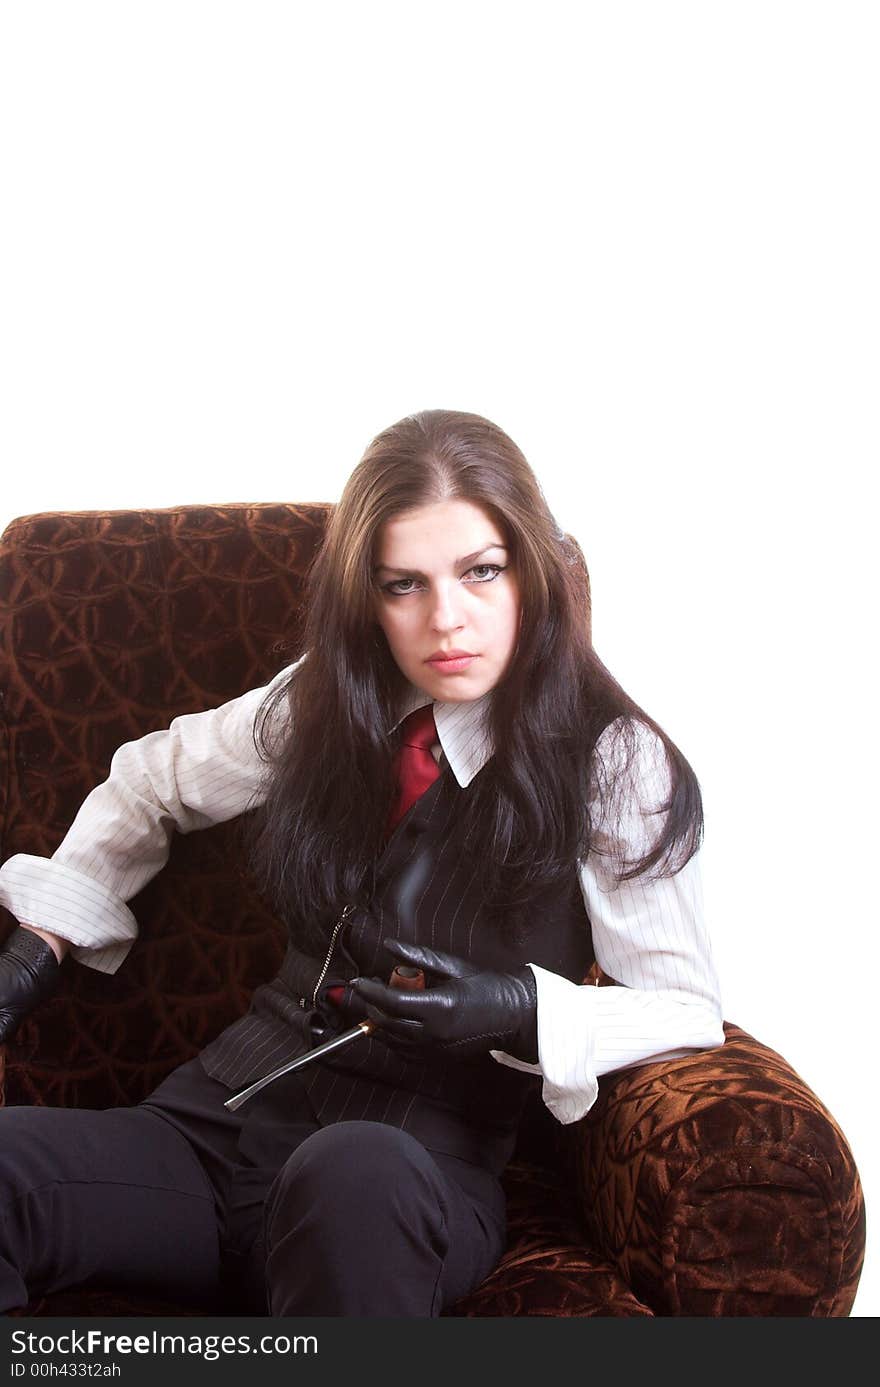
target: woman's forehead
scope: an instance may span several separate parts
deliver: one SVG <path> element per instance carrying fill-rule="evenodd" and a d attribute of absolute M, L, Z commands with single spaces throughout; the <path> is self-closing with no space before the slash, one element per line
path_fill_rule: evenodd
<path fill-rule="evenodd" d="M 414 559 L 429 551 L 439 559 L 455 564 L 473 557 L 489 546 L 505 546 L 507 541 L 504 531 L 484 508 L 471 502 L 458 498 L 431 503 L 405 511 L 386 521 L 377 534 L 376 547 L 376 562 L 388 564 L 406 560 L 408 555 Z"/>

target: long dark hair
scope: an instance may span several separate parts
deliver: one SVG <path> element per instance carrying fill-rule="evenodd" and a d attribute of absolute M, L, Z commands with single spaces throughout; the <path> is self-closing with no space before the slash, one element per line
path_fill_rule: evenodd
<path fill-rule="evenodd" d="M 251 834 L 252 860 L 261 885 L 283 917 L 314 943 L 324 937 L 344 903 L 364 897 L 380 850 L 393 789 L 394 711 L 406 684 L 375 618 L 373 565 L 380 528 L 404 511 L 446 499 L 464 499 L 483 508 L 504 533 L 521 592 L 522 616 L 517 649 L 488 703 L 494 753 L 462 797 L 465 840 L 484 866 L 485 896 L 516 938 L 526 937 L 529 899 L 572 878 L 575 863 L 589 852 L 605 853 L 617 882 L 641 875 L 672 875 L 695 853 L 702 835 L 702 803 L 695 772 L 665 732 L 629 697 L 600 660 L 591 643 L 589 578 L 580 548 L 558 525 L 522 452 L 502 430 L 478 414 L 433 409 L 408 416 L 376 436 L 349 477 L 308 576 L 304 645 L 306 657 L 265 707 L 257 729 L 258 744 L 268 763 L 268 792 Z M 634 813 L 645 830 L 637 857 L 620 856 L 610 848 Z M 662 771 L 662 802 L 644 803 L 645 745 Z"/>

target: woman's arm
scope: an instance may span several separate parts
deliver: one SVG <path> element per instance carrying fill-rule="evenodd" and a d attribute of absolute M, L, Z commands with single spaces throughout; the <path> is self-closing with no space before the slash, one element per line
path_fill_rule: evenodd
<path fill-rule="evenodd" d="M 594 837 L 594 849 L 578 870 L 597 963 L 619 986 L 578 985 L 531 964 L 537 983 L 539 1064 L 531 1069 L 544 1075 L 543 1100 L 562 1123 L 577 1121 L 593 1105 L 600 1075 L 635 1064 L 719 1046 L 724 1042 L 719 988 L 704 918 L 699 852 L 676 875 L 655 881 L 639 878 L 616 886 L 614 863 L 643 854 L 660 825 L 655 809 L 664 802 L 670 788 L 664 747 L 655 733 L 642 724 L 632 792 L 624 802 L 609 803 Z M 520 1064 L 496 1051 L 499 1062 Z"/>
<path fill-rule="evenodd" d="M 213 710 L 176 717 L 169 728 L 121 746 L 113 757 L 108 778 L 87 796 L 62 843 L 50 859 L 23 854 L 12 857 L 0 869 L 0 902 L 22 923 L 46 937 L 67 941 L 75 959 L 101 971 L 113 972 L 123 960 L 137 932 L 136 920 L 125 903 L 159 872 L 167 860 L 173 831 L 188 832 L 230 819 L 261 802 L 264 766 L 254 743 L 254 723 L 265 697 L 291 670 L 282 670 L 269 685 L 249 692 Z"/>

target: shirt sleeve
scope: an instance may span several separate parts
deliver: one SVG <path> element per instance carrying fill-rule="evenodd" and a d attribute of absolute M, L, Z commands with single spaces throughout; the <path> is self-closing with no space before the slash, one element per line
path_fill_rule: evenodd
<path fill-rule="evenodd" d="M 641 722 L 631 787 L 625 800 L 610 800 L 596 828 L 590 855 L 579 866 L 579 879 L 590 925 L 596 962 L 619 986 L 579 985 L 530 963 L 536 980 L 539 1064 L 532 1066 L 495 1050 L 492 1055 L 501 1063 L 543 1076 L 543 1101 L 562 1124 L 582 1118 L 596 1100 L 599 1076 L 635 1064 L 676 1057 L 724 1044 L 720 994 L 704 917 L 699 851 L 674 876 L 653 880 L 638 878 L 616 885 L 614 865 L 644 853 L 657 833 L 657 811 L 669 793 L 669 770 L 663 742 Z"/>
<path fill-rule="evenodd" d="M 255 742 L 255 722 L 263 702 L 296 666 L 288 666 L 269 683 L 209 711 L 176 717 L 167 728 L 121 746 L 112 758 L 108 778 L 86 797 L 63 841 L 50 859 L 18 853 L 0 867 L 0 901 L 21 923 L 38 926 L 71 941 L 73 958 L 99 971 L 115 973 L 137 935 L 137 923 L 126 903 L 166 865 L 173 831 L 186 833 L 228 820 L 263 802 L 265 764 Z"/>

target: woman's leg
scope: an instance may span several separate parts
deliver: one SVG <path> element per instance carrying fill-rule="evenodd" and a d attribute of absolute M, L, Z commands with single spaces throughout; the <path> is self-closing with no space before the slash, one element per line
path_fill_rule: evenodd
<path fill-rule="evenodd" d="M 310 1135 L 287 1160 L 269 1191 L 265 1212 L 265 1274 L 270 1314 L 277 1316 L 431 1317 L 478 1285 L 499 1261 L 505 1246 L 504 1197 L 497 1177 L 455 1158 L 429 1152 L 409 1134 L 381 1123 L 341 1122 Z"/>
<path fill-rule="evenodd" d="M 141 1105 L 172 1126 L 186 1139 L 206 1174 L 214 1196 L 220 1244 L 221 1299 L 218 1309 L 235 1314 L 268 1315 L 260 1232 L 267 1192 L 291 1151 L 318 1127 L 298 1073 L 288 1074 L 255 1095 L 240 1110 L 230 1111 L 224 1107 L 231 1090 L 206 1074 L 197 1058 L 175 1069 Z"/>
<path fill-rule="evenodd" d="M 165 1300 L 209 1304 L 217 1294 L 219 1261 L 217 1223 L 212 1189 L 190 1146 L 175 1129 L 154 1114 L 135 1108 L 116 1108 L 103 1111 L 16 1106 L 0 1110 L 0 1312 L 25 1306 L 32 1295 L 88 1283 L 153 1293 Z"/>

